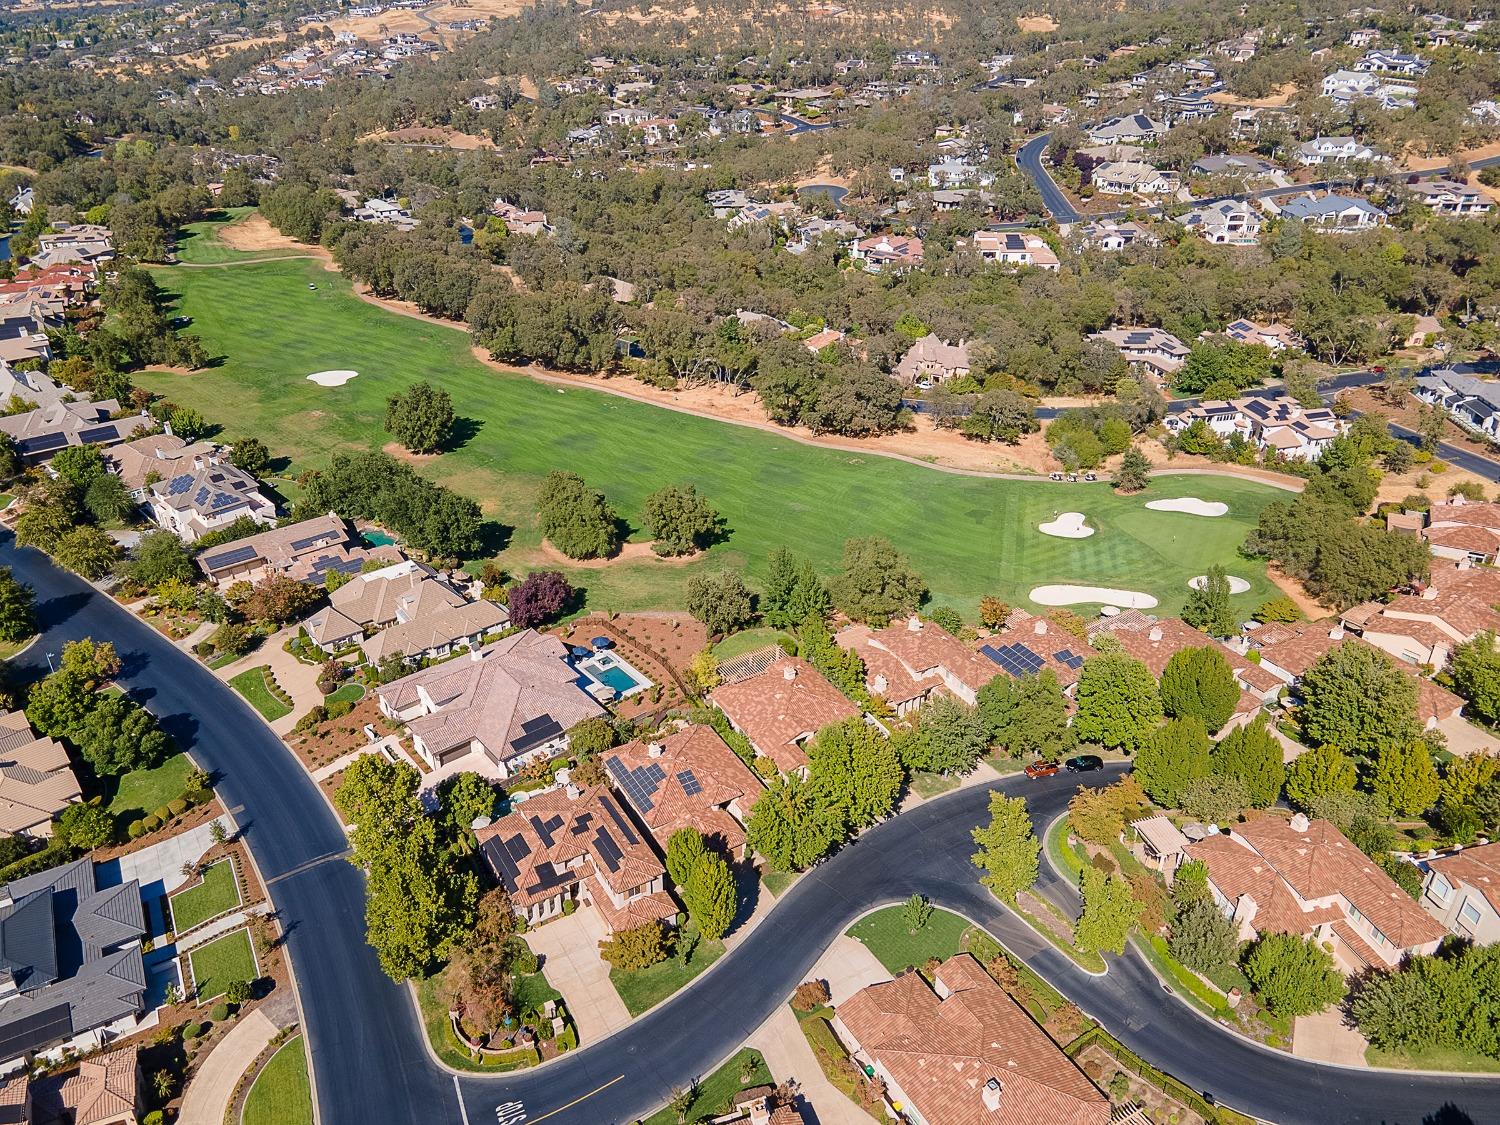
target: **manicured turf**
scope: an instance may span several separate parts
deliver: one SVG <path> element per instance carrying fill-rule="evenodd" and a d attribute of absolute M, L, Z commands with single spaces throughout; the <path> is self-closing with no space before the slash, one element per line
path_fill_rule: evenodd
<path fill-rule="evenodd" d="M 221 268 L 160 270 L 157 276 L 221 366 L 191 374 L 143 373 L 136 382 L 225 426 L 224 437 L 251 432 L 292 462 L 287 478 L 324 463 L 334 451 L 383 447 L 385 398 L 422 377 L 451 392 L 457 413 L 478 427 L 461 447 L 423 465 L 420 471 L 479 500 L 487 513 L 514 530 L 501 564 L 519 570 L 542 563 L 534 504 L 541 478 L 551 469 L 574 469 L 606 493 L 639 538 L 643 500 L 662 485 L 690 481 L 724 515 L 730 535 L 701 561 L 682 567 L 646 560 L 569 573 L 597 610 L 681 606 L 688 578 L 708 568 L 743 567 L 756 580 L 771 550 L 784 543 L 808 555 L 823 573 L 836 572 L 845 537 L 883 534 L 910 556 L 933 590 L 934 600 L 970 613 L 986 593 L 1023 605 L 1031 588 L 1044 582 L 1104 585 L 1152 593 L 1169 613 L 1184 603 L 1188 579 L 1218 562 L 1251 581 L 1251 590 L 1234 601 L 1242 616 L 1274 592 L 1261 567 L 1238 558 L 1235 552 L 1262 506 L 1282 494 L 1254 481 L 1200 476 L 1170 478 L 1133 497 L 1116 496 L 1107 485 L 993 480 L 949 474 L 887 458 L 804 446 L 777 435 L 692 417 L 585 389 L 559 387 L 488 368 L 471 357 L 468 336 L 453 328 L 395 315 L 358 300 L 346 279 L 308 261 L 286 260 Z M 1146 510 L 1146 500 L 1179 496 L 1226 502 L 1230 516 L 1210 518 Z M 1084 512 L 1098 533 L 1080 541 L 1042 535 L 1037 525 L 1069 509 Z M 310 372 L 352 367 L 360 377 L 339 388 L 320 388 L 305 379 Z"/>
<path fill-rule="evenodd" d="M 777 645 L 780 639 L 789 637 L 783 630 L 768 627 L 750 629 L 731 635 L 713 647 L 714 654 L 721 663 L 754 652 Z"/>
<path fill-rule="evenodd" d="M 241 896 L 232 861 L 226 858 L 216 862 L 203 871 L 201 882 L 169 896 L 174 932 L 181 934 L 239 905 Z"/>
<path fill-rule="evenodd" d="M 267 721 L 274 721 L 290 713 L 292 708 L 272 693 L 268 683 L 271 672 L 269 666 L 261 665 L 246 670 L 231 678 L 229 682 Z"/>
<path fill-rule="evenodd" d="M 944 960 L 963 950 L 963 936 L 971 926 L 964 918 L 946 911 L 934 909 L 924 926 L 914 934 L 909 932 L 900 906 L 880 910 L 858 921 L 847 931 L 847 935 L 861 941 L 889 972 L 896 973 L 908 967 L 919 967 L 930 958 Z"/>
<path fill-rule="evenodd" d="M 733 1109 L 733 1098 L 743 1090 L 764 1085 L 773 1085 L 775 1081 L 759 1052 L 743 1049 L 720 1068 L 699 1082 L 695 1097 L 687 1111 L 686 1120 L 692 1122 L 711 1120 Z M 679 1116 L 668 1106 L 644 1120 L 644 1125 L 678 1125 Z"/>
<path fill-rule="evenodd" d="M 120 777 L 114 794 L 106 809 L 120 821 L 129 821 L 143 818 L 162 806 L 183 795 L 188 775 L 194 767 L 187 755 L 179 753 L 168 759 L 159 767 L 133 771 Z"/>
<path fill-rule="evenodd" d="M 699 940 L 687 967 L 681 966 L 675 956 L 643 970 L 627 972 L 611 968 L 610 979 L 621 999 L 632 1016 L 637 1016 L 667 998 L 692 980 L 716 961 L 726 951 L 722 941 L 709 941 Z"/>
<path fill-rule="evenodd" d="M 248 929 L 240 928 L 195 948 L 189 952 L 193 981 L 197 991 L 196 1000 L 202 1004 L 223 994 L 234 980 L 253 981 L 258 975 Z"/>
<path fill-rule="evenodd" d="M 346 701 L 352 703 L 357 702 L 365 696 L 365 688 L 359 683 L 349 682 L 342 685 L 323 700 L 325 704 Z"/>
<path fill-rule="evenodd" d="M 242 1125 L 313 1125 L 312 1097 L 303 1042 L 299 1035 L 287 1041 L 264 1066 L 255 1080 L 246 1099 L 241 1120 Z"/>
<path fill-rule="evenodd" d="M 218 239 L 217 234 L 219 230 L 240 220 L 253 213 L 254 208 L 230 208 L 215 219 L 195 224 L 179 237 L 176 253 L 180 261 L 199 264 L 207 263 L 214 264 L 245 258 L 282 257 L 309 251 L 293 249 L 267 249 L 248 253 L 235 250 Z"/>

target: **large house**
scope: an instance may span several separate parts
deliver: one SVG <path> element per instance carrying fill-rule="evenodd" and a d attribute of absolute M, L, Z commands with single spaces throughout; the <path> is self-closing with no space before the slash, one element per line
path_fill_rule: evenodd
<path fill-rule="evenodd" d="M 608 934 L 674 919 L 679 909 L 665 889 L 665 868 L 606 787 L 581 788 L 570 782 L 530 797 L 505 816 L 476 832 L 480 853 L 506 891 L 516 913 L 532 925 L 560 915 L 569 900 L 596 906 Z"/>
<path fill-rule="evenodd" d="M 568 663 L 568 649 L 558 637 L 526 629 L 450 661 L 426 667 L 376 689 L 379 706 L 385 716 L 405 723 L 415 752 L 430 769 L 448 774 L 468 769 L 500 780 L 531 761 L 553 757 L 567 749 L 569 730 L 581 720 L 604 715 L 604 708 L 579 684 L 579 673 Z M 429 773 L 423 782 L 436 785 L 435 775 Z"/>
<path fill-rule="evenodd" d="M 725 855 L 738 859 L 746 853 L 745 822 L 757 796 L 764 790 L 759 778 L 723 741 L 710 726 L 692 725 L 653 738 L 635 740 L 605 753 L 603 763 L 613 785 L 663 850 L 674 832 L 690 827 L 717 845 Z"/>
<path fill-rule="evenodd" d="M 1369 230 L 1386 222 L 1387 214 L 1367 201 L 1356 197 L 1329 194 L 1318 197 L 1309 195 L 1296 197 L 1279 205 L 1280 214 L 1287 219 L 1293 219 L 1328 231 L 1345 232 Z"/>
<path fill-rule="evenodd" d="M 1213 648 L 1223 656 L 1242 693 L 1229 724 L 1233 726 L 1253 716 L 1263 704 L 1279 695 L 1285 685 L 1279 678 L 1245 658 L 1240 652 L 1175 618 L 1143 619 L 1122 615 L 1101 620 L 1101 631 L 1111 633 L 1126 653 L 1143 663 L 1155 679 L 1160 680 L 1170 659 L 1179 652 L 1195 648 Z"/>
<path fill-rule="evenodd" d="M 1382 77 L 1370 72 L 1344 70 L 1340 69 L 1322 79 L 1322 95 L 1341 107 L 1360 99 L 1373 99 L 1386 109 L 1406 109 L 1415 106 L 1417 87 L 1415 83 Z"/>
<path fill-rule="evenodd" d="M 64 447 L 87 444 L 105 446 L 118 444 L 148 425 L 147 420 L 140 416 L 116 417 L 121 408 L 117 400 L 89 401 L 85 398 L 75 401 L 60 401 L 18 414 L 0 417 L 0 432 L 12 438 L 22 459 L 34 463 L 48 460 Z"/>
<path fill-rule="evenodd" d="M 1168 130 L 1167 126 L 1143 113 L 1135 113 L 1110 118 L 1087 130 L 1089 138 L 1097 145 L 1125 143 L 1136 144 L 1148 144 L 1160 139 Z"/>
<path fill-rule="evenodd" d="M 189 443 L 174 434 L 159 433 L 133 439 L 102 451 L 109 468 L 118 475 L 132 499 L 144 503 L 153 484 L 217 463 L 221 458 L 221 450 L 216 444 L 206 441 Z"/>
<path fill-rule="evenodd" d="M 146 506 L 157 524 L 191 543 L 244 517 L 267 527 L 275 525 L 275 504 L 261 492 L 259 482 L 251 475 L 213 455 L 199 458 L 170 477 L 153 482 L 146 490 Z"/>
<path fill-rule="evenodd" d="M 1500 842 L 1465 848 L 1423 861 L 1420 866 L 1426 871 L 1420 904 L 1451 933 L 1480 945 L 1488 945 L 1500 940 Z"/>
<path fill-rule="evenodd" d="M 1420 532 L 1435 557 L 1491 565 L 1500 557 L 1500 504 L 1469 501 L 1461 496 L 1449 501 L 1433 503 L 1428 512 L 1426 525 Z M 1470 571 L 1466 584 L 1475 584 L 1481 579 L 1479 574 Z M 1434 587 L 1439 579 L 1435 573 Z"/>
<path fill-rule="evenodd" d="M 1261 157 L 1241 154 L 1216 154 L 1200 157 L 1191 167 L 1190 171 L 1195 175 L 1216 176 L 1227 176 L 1245 179 L 1270 177 L 1281 171 L 1277 165 Z"/>
<path fill-rule="evenodd" d="M 1060 269 L 1059 260 L 1049 244 L 1037 235 L 1024 232 L 982 230 L 975 233 L 967 244 L 985 262 L 1003 264 L 1018 267 L 1033 267 L 1050 270 Z"/>
<path fill-rule="evenodd" d="M 139 885 L 134 880 L 100 889 L 92 860 L 84 858 L 0 886 L 0 1053 L 0 1069 L 6 1061 L 60 1047 L 90 1051 L 139 1028 L 148 984 L 140 943 L 146 932 Z"/>
<path fill-rule="evenodd" d="M 1150 375 L 1161 383 L 1182 367 L 1191 351 L 1180 339 L 1158 328 L 1142 327 L 1118 327 L 1090 334 L 1088 339 L 1102 341 L 1116 348 L 1133 371 Z"/>
<path fill-rule="evenodd" d="M 841 647 L 858 653 L 864 665 L 866 690 L 884 699 L 900 716 L 909 713 L 936 693 L 944 693 L 972 705 L 980 688 L 999 672 L 939 625 L 913 616 L 880 629 L 861 624 L 850 624 L 838 632 L 834 639 Z"/>
<path fill-rule="evenodd" d="M 860 716 L 860 711 L 808 662 L 777 647 L 748 655 L 720 667 L 721 684 L 708 698 L 750 742 L 757 755 L 769 759 L 780 773 L 804 772 L 808 763 L 804 747 L 823 726 Z"/>
<path fill-rule="evenodd" d="M 924 258 L 923 241 L 918 237 L 889 234 L 879 234 L 870 237 L 853 241 L 848 248 L 850 259 L 860 263 L 868 272 L 900 272 L 922 266 Z"/>
<path fill-rule="evenodd" d="M 553 230 L 544 211 L 523 209 L 498 197 L 491 206 L 491 214 L 502 220 L 509 234 L 515 235 L 534 236 L 550 234 Z"/>
<path fill-rule="evenodd" d="M 1493 439 L 1500 438 L 1500 384 L 1446 368 L 1439 368 L 1418 377 L 1414 394 L 1420 401 L 1441 405 L 1458 425 Z"/>
<path fill-rule="evenodd" d="M 1089 650 L 1088 643 L 1058 629 L 1046 618 L 1019 611 L 1009 617 L 1004 629 L 976 642 L 976 653 L 992 666 L 982 678 L 986 680 L 997 674 L 1004 674 L 1014 680 L 1038 674 L 1044 669 L 1050 669 L 1064 693 L 1070 693 L 1076 684 Z"/>
<path fill-rule="evenodd" d="M 144 1107 L 142 1075 L 136 1047 L 126 1047 L 89 1056 L 72 1069 L 33 1079 L 29 1070 L 20 1071 L 0 1081 L 0 1120 L 11 1125 L 136 1125 Z"/>
<path fill-rule="evenodd" d="M 1430 581 L 1416 594 L 1401 594 L 1385 602 L 1375 601 L 1359 604 L 1344 612 L 1339 620 L 1350 632 L 1407 664 L 1440 671 L 1446 667 L 1454 648 L 1485 631 L 1500 632 L 1500 574 L 1488 566 L 1473 566 L 1467 557 L 1458 563 L 1434 562 Z M 1500 531 L 1456 522 L 1450 526 L 1458 533 L 1473 531 L 1483 536 L 1491 552 L 1500 541 Z M 1496 517 L 1500 504 L 1467 505 L 1491 510 L 1487 522 L 1500 522 Z"/>
<path fill-rule="evenodd" d="M 1299 163 L 1305 166 L 1365 161 L 1377 161 L 1385 159 L 1369 147 L 1360 143 L 1352 137 L 1332 137 L 1318 136 L 1298 146 L 1294 153 Z"/>
<path fill-rule="evenodd" d="M 30 263 L 36 269 L 46 269 L 56 265 L 77 263 L 92 264 L 108 261 L 113 258 L 112 233 L 108 228 L 94 224 L 79 224 L 64 227 L 38 236 L 38 251 L 31 256 Z"/>
<path fill-rule="evenodd" d="M 240 581 L 256 583 L 272 577 L 283 576 L 306 582 L 322 582 L 329 571 L 336 570 L 349 575 L 359 574 L 368 561 L 400 562 L 403 556 L 392 546 L 368 547 L 348 522 L 333 513 L 292 524 L 275 528 L 207 550 L 198 556 L 197 563 L 211 582 L 222 588 Z"/>
<path fill-rule="evenodd" d="M 81 789 L 63 746 L 52 738 L 36 736 L 22 711 L 0 712 L 0 836 L 19 835 L 36 838 L 51 837 L 54 818 L 66 808 L 82 799 Z"/>
<path fill-rule="evenodd" d="M 1185 410 L 1169 414 L 1164 422 L 1172 433 L 1180 433 L 1200 421 L 1219 437 L 1226 440 L 1237 434 L 1261 450 L 1273 450 L 1278 457 L 1288 460 L 1308 461 L 1317 460 L 1328 446 L 1350 425 L 1326 408 L 1307 409 L 1288 395 L 1254 396 L 1228 401 L 1203 401 Z"/>
<path fill-rule="evenodd" d="M 1158 169 L 1148 163 L 1137 161 L 1104 161 L 1092 171 L 1091 182 L 1100 193 L 1111 195 L 1128 195 L 1133 194 L 1162 195 L 1174 193 L 1181 184 L 1176 171 Z"/>
<path fill-rule="evenodd" d="M 1185 228 L 1212 244 L 1247 246 L 1257 244 L 1262 223 L 1259 214 L 1245 202 L 1237 200 L 1224 200 L 1194 209 L 1177 219 Z"/>
<path fill-rule="evenodd" d="M 892 376 L 904 384 L 925 388 L 956 378 L 967 376 L 971 369 L 970 351 L 966 341 L 961 340 L 956 344 L 951 344 L 932 334 L 917 339 L 893 368 Z"/>
<path fill-rule="evenodd" d="M 1429 208 L 1436 214 L 1447 217 L 1471 217 L 1489 214 L 1493 210 L 1494 204 L 1491 198 L 1477 188 L 1449 179 L 1436 179 L 1416 183 L 1409 188 L 1420 204 Z"/>
<path fill-rule="evenodd" d="M 1354 64 L 1355 71 L 1378 73 L 1389 73 L 1413 76 L 1424 76 L 1431 65 L 1429 61 L 1417 56 L 1394 51 L 1377 49 L 1368 51 L 1365 56 Z"/>
<path fill-rule="evenodd" d="M 1205 863 L 1213 900 L 1237 926 L 1240 939 L 1251 940 L 1263 933 L 1283 933 L 1310 937 L 1331 946 L 1336 961 L 1347 975 L 1370 968 L 1393 969 L 1408 955 L 1434 953 L 1446 931 L 1330 822 L 1295 814 L 1289 821 L 1273 814 L 1261 814 L 1218 835 L 1212 835 L 1185 848 L 1186 857 Z"/>
<path fill-rule="evenodd" d="M 866 1067 L 886 1085 L 887 1099 L 907 1119 L 919 1125 L 1105 1125 L 1126 1120 L 1112 1117 L 1109 1100 L 970 954 L 958 954 L 937 967 L 930 986 L 920 973 L 909 971 L 891 981 L 869 985 L 838 1005 L 831 1025 L 858 1067 Z"/>
<path fill-rule="evenodd" d="M 1116 251 L 1132 245 L 1156 246 L 1160 240 L 1143 224 L 1133 221 L 1104 220 L 1079 226 L 1075 233 L 1081 245 L 1105 251 Z"/>
<path fill-rule="evenodd" d="M 1225 326 L 1222 335 L 1232 341 L 1243 344 L 1264 346 L 1273 352 L 1289 350 L 1305 350 L 1306 341 L 1288 326 L 1279 322 L 1264 324 L 1241 317 Z M 1204 333 L 1205 337 L 1212 334 Z"/>

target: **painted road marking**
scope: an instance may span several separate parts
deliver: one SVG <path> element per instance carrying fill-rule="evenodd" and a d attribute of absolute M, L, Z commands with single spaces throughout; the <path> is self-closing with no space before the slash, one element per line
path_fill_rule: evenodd
<path fill-rule="evenodd" d="M 470 1125 L 466 1110 L 462 1093 L 457 1074 L 453 1075 L 453 1084 L 461 1115 L 462 1125 Z"/>
<path fill-rule="evenodd" d="M 532 1119 L 534 1125 L 560 1114 L 576 1106 L 622 1080 L 626 1077 L 622 1074 L 574 1100 L 537 1118 Z M 525 1120 L 523 1112 L 522 1118 L 517 1120 Z M 510 1125 L 510 1123 L 502 1123 L 502 1125 Z"/>
<path fill-rule="evenodd" d="M 512 1101 L 496 1106 L 497 1125 L 519 1125 L 527 1119 L 527 1114 L 521 1101 Z"/>

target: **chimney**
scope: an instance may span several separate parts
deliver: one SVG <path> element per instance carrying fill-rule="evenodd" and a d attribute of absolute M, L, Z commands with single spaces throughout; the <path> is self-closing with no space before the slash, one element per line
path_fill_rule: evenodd
<path fill-rule="evenodd" d="M 1148 639 L 1153 643 L 1158 643 L 1162 641 L 1163 637 L 1163 631 L 1160 626 L 1154 626 L 1149 630 Z"/>
<path fill-rule="evenodd" d="M 795 665 L 788 663 L 784 668 L 783 675 L 785 680 L 790 681 L 795 680 L 797 673 Z"/>
<path fill-rule="evenodd" d="M 1310 825 L 1309 818 L 1304 814 L 1299 812 L 1293 815 L 1289 822 L 1292 830 L 1300 834 L 1308 832 Z"/>
<path fill-rule="evenodd" d="M 992 1113 L 998 1112 L 1000 1108 L 1003 1085 L 997 1077 L 991 1077 L 982 1089 L 982 1098 L 985 1109 Z"/>
<path fill-rule="evenodd" d="M 872 689 L 875 695 L 883 695 L 889 685 L 885 675 L 877 674 L 872 683 Z"/>
<path fill-rule="evenodd" d="M 918 616 L 914 614 L 908 618 L 907 627 L 909 631 L 915 633 L 919 632 L 923 629 L 923 624 Z"/>
<path fill-rule="evenodd" d="M 566 787 L 566 795 L 570 801 L 576 801 L 582 792 L 576 785 L 569 783 Z"/>
<path fill-rule="evenodd" d="M 1048 632 L 1048 622 L 1044 619 L 1038 619 L 1034 625 L 1034 633 L 1039 636 L 1044 635 Z"/>
<path fill-rule="evenodd" d="M 1235 903 L 1233 919 L 1236 923 L 1252 923 L 1258 912 L 1258 906 L 1252 897 L 1247 894 L 1242 894 Z"/>
<path fill-rule="evenodd" d="M 555 776 L 555 780 L 560 784 L 566 786 L 571 784 L 571 770 L 567 768 L 563 768 L 558 770 Z"/>
<path fill-rule="evenodd" d="M 1336 624 L 1329 632 L 1329 639 L 1335 641 L 1340 641 L 1344 639 L 1345 633 L 1343 627 Z"/>
<path fill-rule="evenodd" d="M 474 662 L 478 662 L 483 659 L 482 650 L 479 648 L 474 648 L 470 650 L 469 657 L 470 661 Z"/>
<path fill-rule="evenodd" d="M 652 742 L 648 744 L 648 757 L 653 758 L 660 758 L 664 752 L 663 746 L 657 742 Z"/>

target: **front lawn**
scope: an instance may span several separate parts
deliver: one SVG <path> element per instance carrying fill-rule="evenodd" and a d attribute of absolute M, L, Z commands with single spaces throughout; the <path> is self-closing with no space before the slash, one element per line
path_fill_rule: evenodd
<path fill-rule="evenodd" d="M 637 1016 L 669 997 L 713 964 L 726 951 L 722 941 L 708 941 L 700 940 L 694 950 L 687 966 L 683 967 L 675 956 L 670 956 L 664 961 L 645 969 L 627 972 L 611 968 L 610 979 L 632 1017 Z M 691 931 L 692 925 L 690 921 L 684 929 Z"/>
<path fill-rule="evenodd" d="M 878 911 L 858 921 L 847 931 L 847 935 L 862 942 L 892 975 L 910 967 L 919 967 L 931 958 L 945 960 L 964 949 L 964 934 L 971 928 L 967 920 L 950 912 L 934 909 L 924 926 L 914 933 L 910 932 L 903 917 L 903 907 L 893 906 Z"/>
<path fill-rule="evenodd" d="M 172 894 L 169 898 L 174 932 L 182 934 L 240 905 L 242 900 L 233 861 L 227 857 L 205 868 L 198 884 Z"/>
<path fill-rule="evenodd" d="M 179 753 L 169 758 L 160 766 L 126 773 L 117 779 L 114 792 L 106 807 L 120 825 L 146 817 L 157 809 L 182 796 L 186 790 L 187 777 L 194 767 L 187 754 Z"/>
<path fill-rule="evenodd" d="M 1372 1066 L 1384 1068 L 1483 1073 L 1500 1073 L 1500 1059 L 1477 1055 L 1447 1047 L 1434 1047 L 1415 1053 L 1388 1051 L 1369 1045 L 1366 1050 L 1366 1062 Z"/>
<path fill-rule="evenodd" d="M 302 1036 L 294 1036 L 278 1049 L 256 1077 L 244 1104 L 240 1125 L 313 1125 L 313 1102 Z"/>
<path fill-rule="evenodd" d="M 772 871 L 767 870 L 761 876 L 761 881 L 766 890 L 774 897 L 778 898 L 788 890 L 799 877 L 799 873 Z"/>
<path fill-rule="evenodd" d="M 912 773 L 908 784 L 911 791 L 924 799 L 929 799 L 957 789 L 960 785 L 962 780 L 959 776 L 921 771 Z"/>
<path fill-rule="evenodd" d="M 291 712 L 292 707 L 279 685 L 274 685 L 274 677 L 268 665 L 261 665 L 246 670 L 233 677 L 229 682 L 269 723 L 283 717 Z"/>
<path fill-rule="evenodd" d="M 193 949 L 188 953 L 197 1002 L 203 1004 L 223 994 L 231 982 L 238 980 L 253 982 L 259 974 L 248 929 L 240 928 Z"/>
<path fill-rule="evenodd" d="M 364 686 L 355 682 L 346 682 L 324 699 L 324 705 L 339 702 L 358 703 L 366 694 Z"/>
<path fill-rule="evenodd" d="M 695 1097 L 687 1110 L 686 1120 L 692 1122 L 708 1121 L 733 1110 L 733 1100 L 741 1091 L 758 1086 L 774 1085 L 775 1080 L 759 1053 L 748 1049 L 742 1049 L 726 1063 L 698 1084 Z M 678 1125 L 679 1117 L 669 1106 L 644 1119 L 644 1125 Z"/>

